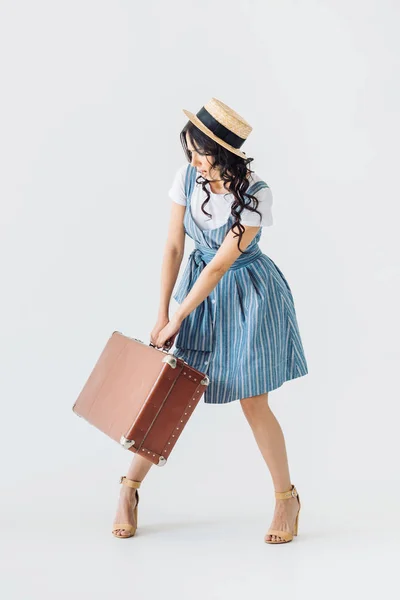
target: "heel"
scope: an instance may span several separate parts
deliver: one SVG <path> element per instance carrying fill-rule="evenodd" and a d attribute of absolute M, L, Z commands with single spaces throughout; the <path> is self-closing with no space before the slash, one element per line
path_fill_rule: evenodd
<path fill-rule="evenodd" d="M 296 522 L 295 520 L 293 535 L 296 536 L 297 536 L 298 532 L 298 527 L 299 511 L 296 517 Z"/>
<path fill-rule="evenodd" d="M 299 494 L 297 492 L 297 498 L 299 503 L 299 507 L 294 527 L 294 535 L 297 536 L 298 532 L 298 524 L 300 509 L 301 507 Z"/>

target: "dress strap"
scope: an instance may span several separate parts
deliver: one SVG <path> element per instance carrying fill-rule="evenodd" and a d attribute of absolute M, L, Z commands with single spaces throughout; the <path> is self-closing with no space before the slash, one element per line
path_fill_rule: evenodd
<path fill-rule="evenodd" d="M 264 181 L 260 180 L 250 185 L 248 189 L 247 189 L 245 193 L 248 194 L 252 194 L 256 193 L 259 189 L 265 188 L 269 188 L 268 184 Z"/>
<path fill-rule="evenodd" d="M 194 167 L 189 163 L 188 162 L 188 166 L 186 170 L 185 183 L 185 194 L 187 201 L 188 205 L 190 202 L 190 200 L 195 183 L 196 175 L 196 168 Z"/>

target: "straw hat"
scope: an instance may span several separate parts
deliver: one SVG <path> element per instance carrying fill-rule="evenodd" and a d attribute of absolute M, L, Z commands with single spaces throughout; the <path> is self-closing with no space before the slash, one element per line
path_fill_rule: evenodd
<path fill-rule="evenodd" d="M 183 111 L 190 121 L 204 133 L 219 144 L 240 157 L 246 158 L 246 154 L 239 149 L 252 131 L 252 128 L 247 121 L 231 108 L 219 100 L 214 97 L 198 111 L 196 115 L 185 109 Z"/>

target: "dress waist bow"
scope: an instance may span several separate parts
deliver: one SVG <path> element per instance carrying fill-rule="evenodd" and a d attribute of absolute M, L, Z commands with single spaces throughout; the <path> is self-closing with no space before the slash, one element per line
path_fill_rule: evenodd
<path fill-rule="evenodd" d="M 175 341 L 177 348 L 189 349 L 205 351 L 212 351 L 214 344 L 214 316 L 216 308 L 213 302 L 214 289 L 208 297 L 207 297 L 182 321 L 180 329 Z M 190 254 L 186 267 L 179 285 L 173 297 L 178 303 L 182 303 L 190 291 L 200 275 L 205 266 L 209 263 L 216 254 L 218 250 L 196 244 L 195 248 Z M 229 270 L 233 270 L 245 267 L 258 258 L 263 253 L 257 243 L 252 249 L 246 250 L 246 254 L 241 254 L 231 266 Z"/>

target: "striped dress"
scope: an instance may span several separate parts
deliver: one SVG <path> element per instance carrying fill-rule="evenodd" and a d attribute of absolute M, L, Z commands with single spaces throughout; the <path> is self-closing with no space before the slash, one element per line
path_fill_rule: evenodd
<path fill-rule="evenodd" d="M 207 375 L 210 381 L 203 395 L 203 402 L 211 404 L 222 404 L 271 391 L 281 386 L 284 382 L 308 374 L 308 369 L 295 312 L 294 299 L 288 283 L 280 269 L 260 248 L 258 244 L 262 232 L 262 227 L 246 249 L 246 254 L 240 255 L 211 292 L 182 322 L 175 340 L 173 354 Z M 179 303 L 183 302 L 206 264 L 211 261 L 235 221 L 231 214 L 226 223 L 216 229 L 202 230 L 193 219 L 190 207 L 197 171 L 188 163 L 185 179 L 185 193 L 187 200 L 184 222 L 185 233 L 195 241 L 195 247 L 189 257 L 182 277 L 172 297 Z M 259 188 L 267 185 L 262 179 L 250 186 L 246 192 L 255 194 Z"/>

